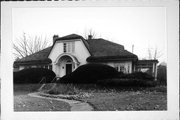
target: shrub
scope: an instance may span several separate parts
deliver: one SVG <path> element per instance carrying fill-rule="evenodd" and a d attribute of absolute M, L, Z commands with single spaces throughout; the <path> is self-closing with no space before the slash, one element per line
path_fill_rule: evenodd
<path fill-rule="evenodd" d="M 137 72 L 129 74 L 124 74 L 120 72 L 119 73 L 119 77 L 117 78 L 102 80 L 98 80 L 98 84 L 108 86 L 113 86 L 128 87 L 151 87 L 156 86 L 157 83 L 154 81 L 154 77 L 153 77 L 150 75 L 146 73 L 141 72 Z"/>
<path fill-rule="evenodd" d="M 85 64 L 87 65 L 83 65 L 78 68 L 73 72 L 61 78 L 61 80 L 59 80 L 59 82 L 64 83 L 89 83 L 87 84 L 92 83 L 96 83 L 97 81 L 98 80 L 111 78 L 116 77 L 118 77 L 118 72 L 114 68 L 107 65 L 99 64 Z"/>
<path fill-rule="evenodd" d="M 126 75 L 122 72 L 118 72 L 118 77 L 120 78 L 122 78 Z"/>
<path fill-rule="evenodd" d="M 16 72 L 15 71 L 13 75 L 14 83 L 39 83 L 44 76 L 46 79 L 46 83 L 48 83 L 52 81 L 55 76 L 56 76 L 54 72 L 50 70 L 42 68 L 32 68 L 28 69 L 24 69 L 20 71 Z"/>
<path fill-rule="evenodd" d="M 140 79 L 130 79 L 116 78 L 112 78 L 114 79 L 99 80 L 98 79 L 98 84 L 106 86 L 110 86 L 123 87 L 152 87 L 156 86 L 156 82 L 154 81 L 148 81 Z"/>
<path fill-rule="evenodd" d="M 147 81 L 148 80 L 153 81 L 154 79 L 154 77 L 146 73 L 140 72 L 133 72 L 135 73 L 121 75 L 120 78 L 131 79 L 135 79 L 146 80 Z"/>
<path fill-rule="evenodd" d="M 158 92 L 167 93 L 167 86 L 161 85 L 159 86 L 158 84 L 158 86 L 151 88 L 146 89 L 149 91 L 154 91 Z"/>
<path fill-rule="evenodd" d="M 57 84 L 54 88 L 49 90 L 48 92 L 47 90 L 47 93 L 52 94 L 57 94 L 55 95 L 59 94 L 72 95 L 78 94 L 77 93 L 77 91 L 75 87 L 73 86 L 75 85 L 69 84 Z"/>

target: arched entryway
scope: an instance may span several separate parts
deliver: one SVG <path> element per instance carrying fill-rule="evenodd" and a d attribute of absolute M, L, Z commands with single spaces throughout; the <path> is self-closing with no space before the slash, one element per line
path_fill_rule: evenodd
<path fill-rule="evenodd" d="M 71 73 L 73 69 L 72 66 L 73 68 L 73 64 L 72 60 L 67 60 L 65 64 L 65 67 L 66 75 Z"/>
<path fill-rule="evenodd" d="M 55 72 L 58 77 L 62 77 L 63 76 L 71 73 L 72 72 L 78 67 L 79 63 L 77 59 L 73 56 L 72 55 L 62 54 L 64 55 L 60 55 L 57 59 L 56 63 L 56 67 Z"/>

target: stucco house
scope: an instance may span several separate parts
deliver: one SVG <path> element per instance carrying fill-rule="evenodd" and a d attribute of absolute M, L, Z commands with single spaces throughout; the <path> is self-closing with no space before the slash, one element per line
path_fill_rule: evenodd
<path fill-rule="evenodd" d="M 97 39 L 92 39 L 91 35 L 87 40 L 82 37 L 82 36 L 75 34 L 71 34 L 63 37 L 61 37 L 57 36 L 59 35 L 54 35 L 53 38 L 53 45 L 36 53 L 15 61 L 14 64 L 14 71 L 20 70 L 28 68 L 36 68 L 41 67 L 53 70 L 55 72 L 56 76 L 61 77 L 72 72 L 77 68 L 82 65 L 89 63 L 97 63 L 106 64 L 113 67 L 119 71 L 121 71 L 125 73 L 131 73 L 137 71 L 147 71 L 156 78 L 157 74 L 157 65 L 158 61 L 156 60 L 138 60 L 138 56 L 126 50 L 125 49 L 123 45 L 117 44 L 101 38 Z"/>

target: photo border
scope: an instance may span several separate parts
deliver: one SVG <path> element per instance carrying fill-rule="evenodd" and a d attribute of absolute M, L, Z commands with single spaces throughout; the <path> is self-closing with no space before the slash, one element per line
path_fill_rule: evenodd
<path fill-rule="evenodd" d="M 114 0 L 100 0 L 98 1 L 31 1 L 1 2 L 1 114 L 2 120 L 22 120 L 26 119 L 31 120 L 55 120 L 59 119 L 84 120 L 84 119 L 91 120 L 112 119 L 110 120 L 125 119 L 132 120 L 136 119 L 149 120 L 164 120 L 168 119 L 177 120 L 179 119 L 179 50 L 179 15 L 178 10 L 179 4 L 178 0 L 120 0 L 122 1 Z M 108 111 L 72 112 L 14 112 L 13 105 L 14 107 L 13 94 L 13 68 L 12 45 L 12 12 L 14 8 L 26 8 L 49 7 L 47 8 L 55 7 L 166 7 L 166 18 L 167 56 L 167 90 L 168 88 L 167 95 L 167 99 L 168 103 L 167 107 L 168 111 L 116 111 L 110 112 Z"/>

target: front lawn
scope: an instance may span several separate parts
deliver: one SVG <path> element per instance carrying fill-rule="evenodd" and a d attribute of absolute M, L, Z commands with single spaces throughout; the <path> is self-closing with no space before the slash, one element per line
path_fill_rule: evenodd
<path fill-rule="evenodd" d="M 68 103 L 61 101 L 47 99 L 32 97 L 28 95 L 24 95 L 26 94 L 22 95 L 18 95 L 14 96 L 14 111 L 70 111 L 70 107 Z"/>
<path fill-rule="evenodd" d="M 81 99 L 88 102 L 94 106 L 96 111 L 112 111 L 121 110 L 119 111 L 128 110 L 167 110 L 167 105 L 166 94 L 159 92 L 154 92 L 136 91 L 137 92 L 129 91 L 124 91 L 122 92 L 110 92 L 106 93 L 100 92 L 96 93 L 92 93 L 91 97 L 90 97 L 86 99 Z"/>
<path fill-rule="evenodd" d="M 32 97 L 28 95 L 29 93 L 36 92 L 40 88 L 42 84 L 14 84 L 14 111 L 70 111 L 70 107 L 68 103 L 61 101 L 47 99 Z"/>
<path fill-rule="evenodd" d="M 92 84 L 89 85 L 85 84 L 73 85 L 75 84 L 57 84 L 55 88 L 51 90 L 51 94 L 78 95 L 74 99 L 83 101 L 88 103 L 93 106 L 95 111 L 130 111 L 151 110 L 167 110 L 167 97 L 166 86 L 161 86 L 146 88 L 126 88 L 118 87 L 120 88 L 106 87 L 100 86 Z M 67 103 L 63 102 L 45 99 L 35 98 L 31 97 L 27 95 L 28 93 L 35 92 L 39 89 L 41 85 L 33 84 L 15 84 L 14 87 L 14 103 L 15 111 L 69 111 L 70 109 L 69 105 Z"/>
<path fill-rule="evenodd" d="M 134 111 L 141 110 L 167 110 L 167 96 L 166 87 L 164 86 L 160 86 L 148 88 L 114 88 L 110 88 L 94 85 L 87 85 L 79 84 L 81 85 L 65 84 L 58 84 L 51 92 L 54 90 L 57 92 L 55 92 L 57 95 L 59 90 L 59 94 L 79 94 L 79 95 L 78 99 L 77 96 L 75 99 L 77 99 L 87 102 L 93 106 L 96 111 L 113 111 L 120 110 L 118 111 L 130 110 Z M 71 87 L 68 92 L 68 89 L 66 89 Z"/>

